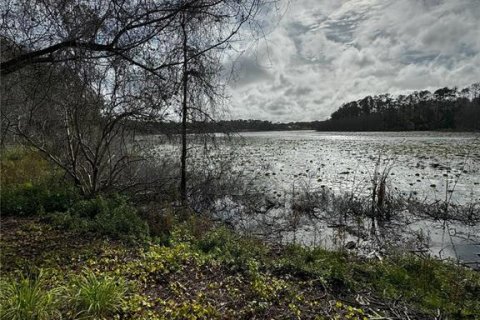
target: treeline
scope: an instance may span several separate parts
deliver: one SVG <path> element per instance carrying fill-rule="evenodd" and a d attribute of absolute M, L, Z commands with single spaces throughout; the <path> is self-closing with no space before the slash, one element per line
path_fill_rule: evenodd
<path fill-rule="evenodd" d="M 272 123 L 271 121 L 255 120 L 243 120 L 229 120 L 201 122 L 190 122 L 188 125 L 188 131 L 191 133 L 227 133 L 238 132 L 261 131 L 276 131 L 299 130 L 313 130 L 318 122 L 300 122 L 278 123 Z M 181 124 L 178 122 L 137 122 L 133 121 L 129 124 L 139 133 L 148 134 L 176 134 L 180 132 L 181 128 Z"/>
<path fill-rule="evenodd" d="M 315 124 L 315 129 L 319 131 L 410 131 L 441 130 L 473 131 L 480 130 L 480 82 L 460 90 L 446 87 L 433 92 L 427 91 L 416 91 L 409 95 L 392 96 L 388 94 L 373 96 L 368 96 L 362 99 L 345 103 L 336 111 L 332 113 L 329 120 L 319 122 Z"/>

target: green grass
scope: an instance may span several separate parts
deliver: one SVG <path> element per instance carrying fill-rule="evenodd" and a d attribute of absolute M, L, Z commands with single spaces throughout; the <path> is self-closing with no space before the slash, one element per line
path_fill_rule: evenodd
<path fill-rule="evenodd" d="M 48 281 L 41 271 L 35 278 L 20 277 L 22 278 L 11 277 L 2 280 L 0 298 L 0 320 L 43 320 L 69 318 L 80 319 L 94 319 L 105 318 L 118 312 L 124 302 L 124 298 L 127 291 L 125 281 L 117 277 L 95 274 L 86 268 L 80 276 L 74 276 L 72 280 L 66 283 L 62 283 L 67 277 L 54 278 Z"/>
<path fill-rule="evenodd" d="M 419 257 L 412 255 L 401 255 L 391 257 L 382 263 L 372 261 L 356 265 L 352 276 L 357 280 L 357 287 L 368 285 L 374 290 L 388 299 L 402 299 L 426 312 L 430 313 L 436 310 L 441 310 L 455 318 L 464 318 L 473 317 L 480 314 L 480 300 L 477 299 L 480 294 L 480 275 L 476 272 L 463 268 L 447 262 L 442 262 L 432 258 Z"/>
<path fill-rule="evenodd" d="M 37 152 L 21 147 L 16 147 L 5 150 L 2 150 L 0 157 L 0 164 L 1 182 L 2 186 L 9 186 L 28 183 L 38 183 L 52 178 L 52 176 L 57 176 L 61 174 L 58 170 L 56 170 Z"/>
<path fill-rule="evenodd" d="M 60 302 L 60 291 L 58 288 L 54 289 L 47 289 L 43 276 L 41 274 L 34 279 L 22 277 L 19 279 L 12 278 L 8 280 L 2 280 L 0 294 L 0 319 L 5 320 L 40 320 L 59 319 L 61 315 L 59 310 Z"/>
<path fill-rule="evenodd" d="M 83 274 L 79 276 L 74 280 L 73 285 L 72 303 L 77 311 L 76 317 L 81 318 L 90 318 L 95 319 L 109 316 L 119 311 L 124 300 L 126 289 L 124 281 L 119 278 L 104 276 L 99 276 L 87 269 Z"/>
<path fill-rule="evenodd" d="M 476 297 L 480 296 L 480 273 L 447 262 L 443 262 L 431 257 L 419 257 L 412 254 L 398 254 L 385 257 L 383 261 L 358 258 L 349 255 L 343 252 L 334 252 L 321 249 L 310 249 L 297 246 L 287 246 L 283 252 L 280 258 L 273 261 L 273 267 L 280 272 L 291 274 L 301 278 L 312 279 L 320 279 L 326 287 L 339 293 L 370 291 L 380 298 L 388 300 L 399 300 L 417 308 L 422 312 L 433 315 L 437 310 L 456 319 L 473 318 L 480 313 L 480 301 Z"/>

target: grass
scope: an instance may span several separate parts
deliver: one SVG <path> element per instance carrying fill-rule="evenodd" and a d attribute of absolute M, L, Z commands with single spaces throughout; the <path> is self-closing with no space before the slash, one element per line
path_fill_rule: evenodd
<path fill-rule="evenodd" d="M 83 274 L 77 277 L 74 281 L 73 286 L 72 303 L 78 312 L 76 317 L 83 318 L 93 318 L 93 319 L 106 317 L 119 311 L 124 299 L 126 288 L 124 281 L 115 277 L 99 276 L 94 273 L 90 270 L 86 270 Z"/>
<path fill-rule="evenodd" d="M 0 157 L 1 167 L 0 165 L 1 180 L 2 186 L 9 186 L 28 183 L 33 183 L 31 184 L 42 182 L 60 174 L 60 172 L 56 170 L 37 152 L 21 147 L 16 147 L 5 150 L 2 150 Z"/>
<path fill-rule="evenodd" d="M 86 268 L 80 276 L 71 276 L 72 280 L 64 284 L 57 279 L 47 281 L 42 272 L 33 278 L 28 278 L 23 276 L 18 279 L 12 276 L 1 281 L 1 293 L 0 320 L 43 320 L 68 318 L 81 319 L 93 319 L 106 318 L 120 310 L 127 289 L 124 281 L 115 277 L 97 275 Z M 63 280 L 69 278 L 59 277 Z"/>
<path fill-rule="evenodd" d="M 10 278 L 1 282 L 0 302 L 0 319 L 4 320 L 40 320 L 59 319 L 61 316 L 59 309 L 60 303 L 59 297 L 60 289 L 47 289 L 45 285 L 45 281 L 42 274 L 33 279 L 22 277 L 19 279 Z"/>

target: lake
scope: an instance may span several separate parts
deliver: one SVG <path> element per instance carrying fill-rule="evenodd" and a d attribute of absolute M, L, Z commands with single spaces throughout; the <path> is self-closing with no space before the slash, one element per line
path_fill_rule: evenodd
<path fill-rule="evenodd" d="M 284 198 L 293 192 L 304 190 L 315 191 L 326 189 L 336 194 L 349 192 L 360 195 L 369 195 L 371 188 L 371 181 L 376 171 L 388 173 L 387 183 L 390 191 L 404 197 L 414 198 L 424 202 L 447 201 L 453 204 L 461 205 L 480 202 L 480 135 L 475 133 L 431 132 L 327 132 L 305 131 L 283 131 L 279 132 L 251 132 L 234 135 L 228 139 L 218 134 L 216 140 L 217 147 L 210 151 L 209 163 L 226 159 L 232 161 L 232 171 L 245 179 L 255 179 L 258 188 L 264 196 L 272 198 Z M 404 233 L 428 238 L 428 250 L 439 257 L 456 258 L 468 263 L 476 264 L 480 263 L 480 226 L 464 226 L 457 223 L 433 222 L 413 217 L 408 224 L 402 226 Z M 324 223 L 315 224 L 306 220 L 298 231 L 282 233 L 282 241 L 294 241 L 308 245 L 320 245 L 334 248 L 338 239 L 338 230 L 330 228 Z M 175 143 L 162 142 L 157 148 L 158 153 L 178 159 L 178 149 Z M 203 158 L 203 144 L 192 142 L 195 147 L 189 151 L 195 167 Z M 344 242 L 353 239 L 351 235 L 343 235 Z"/>
<path fill-rule="evenodd" d="M 236 158 L 240 170 L 245 167 L 251 172 L 261 172 L 265 174 L 273 187 L 266 192 L 279 192 L 290 189 L 296 184 L 307 184 L 312 188 L 324 187 L 337 192 L 357 190 L 361 192 L 368 188 L 379 157 L 381 169 L 390 166 L 389 181 L 394 188 L 405 195 L 411 194 L 419 198 L 426 198 L 430 200 L 441 199 L 452 196 L 452 202 L 463 203 L 480 200 L 480 134 L 466 133 L 408 132 L 356 132 L 340 133 L 305 131 L 281 132 L 253 132 L 240 134 L 243 138 L 236 141 L 240 149 Z"/>

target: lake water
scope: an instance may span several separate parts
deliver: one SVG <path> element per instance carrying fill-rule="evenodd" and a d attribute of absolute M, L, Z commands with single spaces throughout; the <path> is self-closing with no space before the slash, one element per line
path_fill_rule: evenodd
<path fill-rule="evenodd" d="M 268 176 L 273 188 L 267 192 L 290 190 L 296 184 L 307 184 L 312 188 L 324 187 L 337 192 L 352 191 L 364 192 L 368 188 L 378 160 L 380 157 L 380 169 L 390 167 L 389 178 L 391 185 L 404 195 L 412 194 L 421 199 L 426 198 L 431 201 L 451 196 L 454 203 L 465 203 L 480 200 L 480 135 L 467 133 L 407 132 L 332 133 L 309 131 L 293 131 L 291 132 L 255 132 L 242 134 L 243 140 L 236 140 L 241 149 L 236 158 L 240 168 L 263 173 Z"/>
<path fill-rule="evenodd" d="M 297 190 L 307 189 L 311 191 L 327 189 L 336 194 L 351 192 L 360 195 L 367 195 L 370 191 L 372 178 L 376 169 L 381 172 L 388 172 L 388 185 L 391 191 L 405 197 L 411 197 L 430 203 L 440 200 L 460 205 L 480 202 L 480 134 L 470 133 L 428 132 L 341 132 L 284 131 L 280 132 L 255 132 L 243 133 L 224 140 L 222 136 L 217 136 L 217 148 L 210 153 L 210 160 L 229 158 L 233 163 L 233 170 L 245 178 L 255 177 L 258 187 L 266 197 L 281 198 Z M 404 227 L 406 233 L 417 233 L 429 238 L 429 252 L 441 257 L 457 258 L 474 266 L 480 262 L 480 226 L 467 226 L 451 223 L 438 223 L 414 218 L 412 222 Z M 333 230 L 324 224 L 313 225 L 307 221 L 295 235 L 283 233 L 283 241 L 290 241 L 294 237 L 295 241 L 310 245 L 319 243 L 327 247 L 333 247 L 338 238 L 338 230 Z M 159 153 L 178 158 L 178 149 L 174 143 L 163 143 L 158 146 Z M 191 149 L 190 154 L 194 164 L 201 159 L 199 149 Z M 343 239 L 347 241 L 352 238 L 347 235 Z"/>

